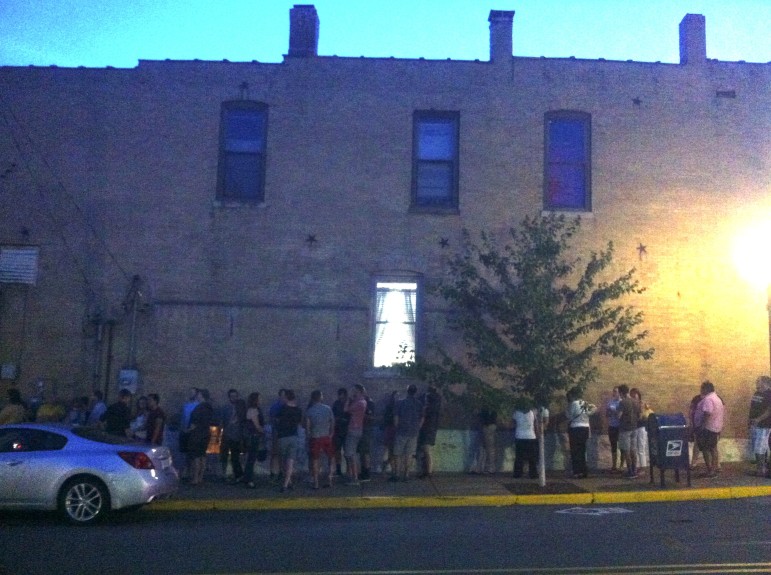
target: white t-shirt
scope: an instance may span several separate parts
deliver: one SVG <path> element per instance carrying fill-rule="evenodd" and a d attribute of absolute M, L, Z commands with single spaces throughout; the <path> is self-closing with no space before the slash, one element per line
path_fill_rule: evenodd
<path fill-rule="evenodd" d="M 594 414 L 596 410 L 596 406 L 587 402 L 582 399 L 576 399 L 568 407 L 566 416 L 567 415 L 569 422 L 569 427 L 575 428 L 578 427 L 590 427 L 590 416 Z"/>
<path fill-rule="evenodd" d="M 515 429 L 515 439 L 536 439 L 535 425 L 536 411 L 534 408 L 526 412 L 514 411 L 513 418 L 516 428 Z M 544 421 L 549 418 L 549 412 L 547 408 L 542 408 L 541 411 Z"/>
<path fill-rule="evenodd" d="M 513 418 L 515 425 L 515 439 L 536 439 L 535 428 L 535 413 L 532 409 L 526 412 L 514 411 Z"/>

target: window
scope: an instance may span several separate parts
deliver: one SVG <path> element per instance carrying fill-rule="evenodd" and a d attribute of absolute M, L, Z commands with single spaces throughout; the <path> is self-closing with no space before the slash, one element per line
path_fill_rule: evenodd
<path fill-rule="evenodd" d="M 16 283 L 32 285 L 36 284 L 38 268 L 39 248 L 32 246 L 23 246 L 19 247 L 9 246 L 0 246 L 0 283 Z"/>
<path fill-rule="evenodd" d="M 377 281 L 375 293 L 373 363 L 375 368 L 390 367 L 395 363 L 401 363 L 413 359 L 416 350 L 417 302 L 418 284 L 414 281 Z"/>
<path fill-rule="evenodd" d="M 587 113 L 562 111 L 547 113 L 545 119 L 545 150 L 544 205 L 545 209 L 590 211 L 591 206 L 591 117 Z"/>
<path fill-rule="evenodd" d="M 431 208 L 458 208 L 458 150 L 459 116 L 457 112 L 415 112 L 413 128 L 413 206 Z"/>
<path fill-rule="evenodd" d="M 258 102 L 244 101 L 225 102 L 222 107 L 218 185 L 218 198 L 222 200 L 261 203 L 264 199 L 264 182 L 266 135 L 267 131 L 267 105 Z"/>
<path fill-rule="evenodd" d="M 67 444 L 67 438 L 58 434 L 35 429 L 15 428 L 9 428 L 0 432 L 0 453 L 61 450 Z"/>

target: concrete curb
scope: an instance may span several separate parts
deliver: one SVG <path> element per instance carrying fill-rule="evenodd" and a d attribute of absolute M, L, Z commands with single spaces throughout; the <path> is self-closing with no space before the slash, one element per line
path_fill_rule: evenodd
<path fill-rule="evenodd" d="M 545 495 L 505 495 L 396 497 L 392 496 L 366 497 L 334 497 L 316 498 L 312 497 L 284 498 L 174 500 L 158 501 L 148 508 L 158 511 L 245 511 L 359 509 L 396 508 L 486 507 L 502 507 L 520 505 L 574 505 L 667 502 L 771 496 L 771 486 L 743 486 L 741 487 L 709 488 L 669 491 L 605 492 Z"/>

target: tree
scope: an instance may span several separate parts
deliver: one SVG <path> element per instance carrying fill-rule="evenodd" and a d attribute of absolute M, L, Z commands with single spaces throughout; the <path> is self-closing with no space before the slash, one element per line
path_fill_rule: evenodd
<path fill-rule="evenodd" d="M 613 259 L 613 243 L 609 242 L 604 250 L 590 253 L 585 263 L 571 254 L 571 242 L 580 229 L 580 219 L 567 220 L 564 216 L 550 215 L 545 217 L 525 218 L 520 227 L 509 230 L 512 243 L 499 247 L 489 233 L 481 232 L 478 246 L 464 230 L 464 250 L 450 261 L 448 277 L 441 278 L 433 291 L 444 298 L 451 306 L 451 326 L 461 332 L 466 349 L 465 357 L 458 359 L 437 346 L 438 361 L 417 357 L 402 367 L 408 375 L 434 383 L 450 395 L 458 388 L 472 405 L 486 404 L 510 409 L 514 399 L 519 396 L 531 397 L 538 406 L 548 406 L 558 392 L 577 386 L 583 389 L 597 378 L 598 370 L 593 362 L 596 356 L 611 356 L 632 363 L 652 357 L 654 349 L 642 347 L 648 332 L 637 329 L 643 321 L 643 313 L 619 302 L 624 296 L 643 293 L 633 269 L 610 281 L 602 279 Z M 541 464 L 541 486 L 545 485 L 545 473 Z M 543 464 L 543 438 L 541 434 L 541 460 Z"/>

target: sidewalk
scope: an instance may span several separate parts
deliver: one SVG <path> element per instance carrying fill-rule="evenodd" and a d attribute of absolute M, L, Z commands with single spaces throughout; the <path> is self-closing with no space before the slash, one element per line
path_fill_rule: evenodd
<path fill-rule="evenodd" d="M 255 489 L 248 489 L 242 484 L 231 485 L 214 478 L 197 487 L 182 483 L 176 496 L 172 499 L 153 503 L 149 509 L 175 511 L 218 510 L 335 509 L 425 507 L 615 504 L 660 501 L 679 501 L 771 496 L 771 479 L 751 475 L 749 463 L 725 463 L 720 474 L 713 478 L 699 477 L 704 469 L 692 471 L 691 487 L 687 486 L 686 471 L 680 472 L 680 483 L 675 481 L 675 471 L 665 471 L 665 488 L 660 487 L 660 471 L 655 468 L 653 484 L 646 468 L 637 479 L 627 479 L 622 476 L 598 471 L 583 479 L 572 479 L 562 471 L 548 472 L 546 487 L 540 488 L 537 480 L 513 478 L 509 472 L 491 475 L 439 474 L 427 479 L 412 479 L 406 483 L 389 483 L 387 475 L 374 475 L 371 481 L 348 487 L 344 478 L 339 478 L 332 487 L 315 490 L 301 477 L 290 492 L 281 493 L 278 485 L 261 476 Z"/>

